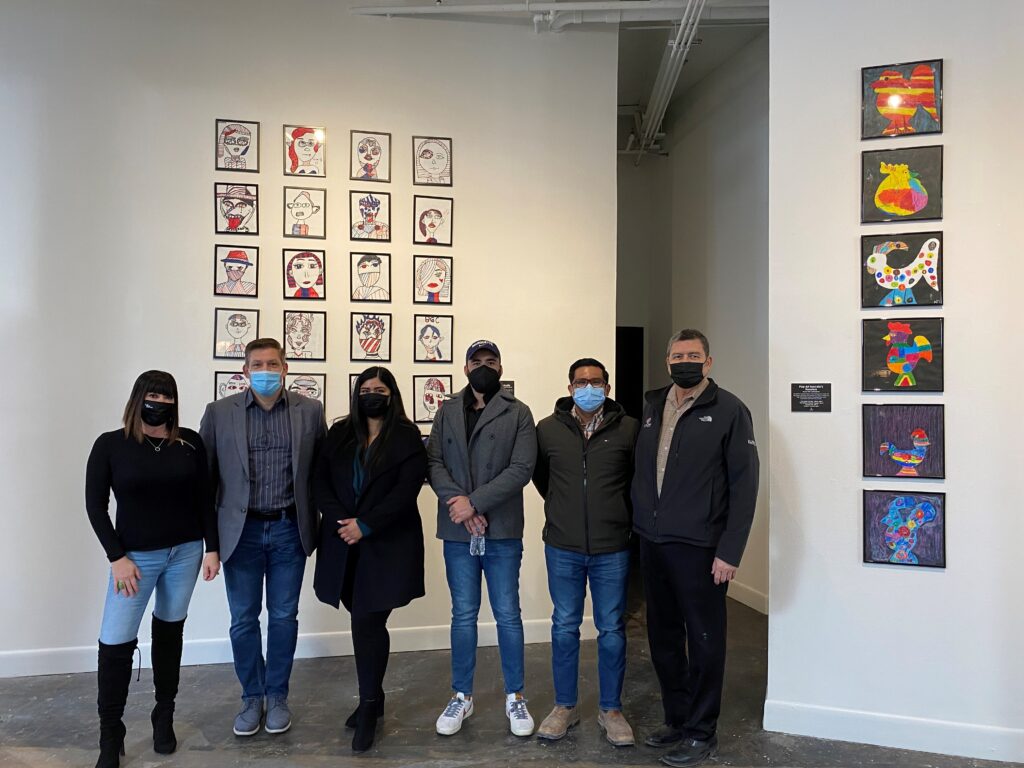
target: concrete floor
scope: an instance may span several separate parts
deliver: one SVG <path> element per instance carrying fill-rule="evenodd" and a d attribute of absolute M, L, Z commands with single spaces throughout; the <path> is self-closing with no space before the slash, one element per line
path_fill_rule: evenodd
<path fill-rule="evenodd" d="M 291 685 L 294 726 L 288 734 L 240 739 L 232 735 L 231 724 L 238 705 L 238 687 L 230 664 L 184 668 L 176 722 L 179 751 L 167 757 L 153 753 L 148 715 L 153 700 L 149 671 L 144 669 L 141 683 L 133 680 L 126 715 L 128 735 L 122 766 L 194 768 L 253 765 L 265 768 L 372 765 L 382 767 L 435 768 L 517 765 L 553 766 L 656 765 L 659 752 L 644 746 L 616 749 L 605 742 L 597 725 L 596 646 L 585 641 L 581 661 L 580 705 L 585 719 L 563 741 L 552 743 L 510 736 L 505 718 L 497 648 L 480 649 L 477 670 L 476 711 L 456 737 L 441 737 L 434 733 L 434 721 L 448 698 L 449 663 L 447 651 L 393 654 L 386 682 L 387 707 L 374 750 L 357 757 L 350 752 L 351 733 L 341 724 L 357 702 L 354 665 L 350 657 L 296 661 Z M 766 681 L 767 618 L 730 600 L 730 634 L 724 710 L 719 729 L 720 753 L 715 763 L 721 766 L 810 768 L 872 766 L 883 768 L 1006 768 L 1010 765 L 767 733 L 760 728 Z M 93 766 L 96 758 L 95 675 L 83 674 L 0 680 L 0 767 Z M 660 703 L 638 610 L 630 614 L 630 641 L 624 710 L 640 738 L 661 723 Z M 539 725 L 553 703 L 548 644 L 527 645 L 526 661 L 531 713 Z"/>

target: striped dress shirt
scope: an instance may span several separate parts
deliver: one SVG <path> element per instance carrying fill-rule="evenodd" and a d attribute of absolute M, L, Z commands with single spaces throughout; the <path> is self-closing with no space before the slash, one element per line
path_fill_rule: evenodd
<path fill-rule="evenodd" d="M 246 417 L 250 483 L 249 510 L 257 512 L 270 512 L 284 509 L 295 503 L 293 481 L 291 427 L 287 398 L 288 394 L 285 390 L 271 409 L 267 411 L 260 406 L 250 390 L 246 394 Z"/>

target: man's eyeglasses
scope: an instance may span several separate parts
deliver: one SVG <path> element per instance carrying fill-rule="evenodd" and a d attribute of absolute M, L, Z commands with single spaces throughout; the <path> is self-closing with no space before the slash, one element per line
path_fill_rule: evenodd
<path fill-rule="evenodd" d="M 589 379 L 591 380 L 581 379 L 577 379 L 572 382 L 572 387 L 575 389 L 580 389 L 589 385 L 595 388 L 603 388 L 607 383 L 601 378 Z"/>

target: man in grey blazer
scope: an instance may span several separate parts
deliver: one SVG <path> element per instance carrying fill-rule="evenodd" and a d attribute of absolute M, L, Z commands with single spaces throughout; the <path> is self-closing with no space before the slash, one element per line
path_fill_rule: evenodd
<path fill-rule="evenodd" d="M 519 574 L 523 548 L 523 487 L 530 481 L 536 459 L 535 423 L 529 408 L 499 386 L 502 370 L 500 353 L 495 343 L 481 339 L 467 349 L 465 371 L 470 385 L 446 401 L 434 419 L 427 447 L 429 480 L 439 499 L 437 537 L 443 541 L 447 581 L 452 597 L 451 648 L 452 696 L 435 724 L 440 735 L 453 735 L 473 712 L 473 687 L 477 642 L 477 620 L 481 599 L 481 574 L 486 577 L 489 598 L 496 623 L 506 698 L 505 709 L 513 735 L 529 736 L 535 727 L 524 697 L 524 639 L 519 600 Z"/>
<path fill-rule="evenodd" d="M 289 681 L 297 639 L 297 611 L 306 558 L 314 551 L 319 515 L 310 500 L 310 472 L 326 429 L 322 403 L 284 390 L 283 383 L 288 369 L 280 342 L 267 338 L 250 341 L 245 350 L 244 373 L 250 382 L 249 390 L 208 404 L 199 428 L 210 461 L 211 481 L 217 485 L 216 499 L 225 583 L 231 618 L 230 635 L 236 673 L 242 687 L 243 706 L 232 727 L 237 736 L 253 736 L 260 728 L 266 698 L 266 732 L 283 733 L 291 727 L 291 715 L 287 702 Z M 268 618 L 267 653 L 264 660 L 260 622 L 265 580 Z"/>

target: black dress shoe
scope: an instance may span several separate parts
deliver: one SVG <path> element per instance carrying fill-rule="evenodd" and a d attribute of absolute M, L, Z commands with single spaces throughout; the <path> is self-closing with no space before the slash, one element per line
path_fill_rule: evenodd
<path fill-rule="evenodd" d="M 375 700 L 362 700 L 356 714 L 356 724 L 352 742 L 352 751 L 357 754 L 369 750 L 374 743 L 376 727 L 378 719 L 378 710 L 379 702 Z"/>
<path fill-rule="evenodd" d="M 684 733 L 679 729 L 674 726 L 668 724 L 664 724 L 646 736 L 645 740 L 645 744 L 650 747 L 661 748 L 675 745 L 683 739 Z"/>
<path fill-rule="evenodd" d="M 706 740 L 701 740 L 690 738 L 685 739 L 677 748 L 667 753 L 661 757 L 661 762 L 673 768 L 681 768 L 696 765 L 713 756 L 717 753 L 718 742 L 715 735 Z"/>

